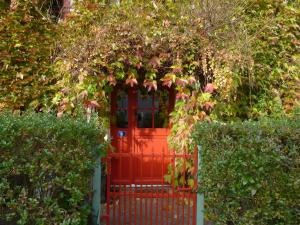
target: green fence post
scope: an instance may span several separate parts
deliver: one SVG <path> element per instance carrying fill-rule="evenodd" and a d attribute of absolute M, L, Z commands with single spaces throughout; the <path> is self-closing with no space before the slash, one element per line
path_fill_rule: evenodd
<path fill-rule="evenodd" d="M 204 225 L 204 194 L 202 193 L 197 193 L 197 220 L 196 224 L 199 225 Z M 201 166 L 202 161 L 202 157 L 201 153 L 202 149 L 200 145 L 198 145 L 198 170 Z M 201 174 L 199 175 L 198 173 L 198 182 L 201 178 Z"/>
<path fill-rule="evenodd" d="M 92 209 L 92 221 L 93 225 L 100 225 L 100 212 L 101 194 L 101 161 L 100 157 L 97 157 L 96 163 L 94 171 L 93 182 L 93 190 Z"/>

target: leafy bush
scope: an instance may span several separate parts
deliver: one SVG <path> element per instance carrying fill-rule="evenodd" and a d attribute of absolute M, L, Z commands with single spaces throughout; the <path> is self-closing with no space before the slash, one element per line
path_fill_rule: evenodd
<path fill-rule="evenodd" d="M 95 117 L 88 124 L 86 119 L 66 117 L 58 118 L 54 115 L 42 113 L 27 113 L 21 116 L 18 116 L 7 113 L 0 113 L 0 218 L 6 220 L 12 220 L 13 224 L 17 221 L 20 224 L 73 224 L 87 224 L 87 219 L 90 212 L 89 200 L 91 176 L 95 157 L 102 148 L 100 142 L 103 138 L 104 131 L 98 124 Z"/>
<path fill-rule="evenodd" d="M 194 134 L 194 140 L 202 146 L 203 163 L 200 169 L 201 178 L 200 185 L 200 191 L 204 192 L 206 205 L 206 216 L 218 224 L 245 224 L 249 225 L 253 224 L 257 225 L 280 224 L 285 225 L 300 224 L 299 218 L 300 192 L 299 186 L 300 182 L 299 158 L 300 142 L 300 118 L 273 120 L 269 119 L 257 122 L 241 122 L 230 124 L 210 123 L 201 123 L 196 126 Z"/>

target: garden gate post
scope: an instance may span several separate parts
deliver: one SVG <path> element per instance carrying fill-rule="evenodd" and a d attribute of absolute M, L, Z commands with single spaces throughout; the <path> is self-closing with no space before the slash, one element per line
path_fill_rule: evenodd
<path fill-rule="evenodd" d="M 92 221 L 93 225 L 100 225 L 100 212 L 101 194 L 101 159 L 98 155 L 96 162 L 95 169 L 94 167 L 93 184 L 93 189 L 92 208 Z"/>
<path fill-rule="evenodd" d="M 204 225 L 204 194 L 202 193 L 197 193 L 197 215 L 196 224 L 199 225 Z M 198 170 L 200 169 L 202 161 L 202 149 L 201 145 L 198 145 Z M 201 174 L 198 173 L 198 183 L 201 178 Z"/>

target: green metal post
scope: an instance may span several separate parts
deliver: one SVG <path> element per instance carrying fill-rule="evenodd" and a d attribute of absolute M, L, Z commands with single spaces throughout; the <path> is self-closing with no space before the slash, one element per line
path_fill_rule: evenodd
<path fill-rule="evenodd" d="M 92 209 L 92 221 L 93 225 L 100 225 L 100 212 L 101 194 L 101 160 L 99 156 L 96 161 L 95 170 L 94 168 L 93 185 L 93 190 Z"/>
<path fill-rule="evenodd" d="M 202 193 L 198 193 L 197 196 L 197 220 L 196 224 L 199 225 L 204 225 L 204 194 Z M 201 166 L 202 161 L 202 157 L 201 153 L 202 149 L 200 145 L 198 145 L 198 170 Z M 198 180 L 202 179 L 201 178 L 201 174 L 199 175 L 198 173 Z"/>

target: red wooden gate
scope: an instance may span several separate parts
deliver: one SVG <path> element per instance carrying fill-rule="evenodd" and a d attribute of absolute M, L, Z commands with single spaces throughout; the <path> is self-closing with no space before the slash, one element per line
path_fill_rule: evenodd
<path fill-rule="evenodd" d="M 146 225 L 150 224 L 157 225 L 167 225 L 172 224 L 177 225 L 196 225 L 196 176 L 197 154 L 191 154 L 185 153 L 179 154 L 169 149 L 167 143 L 167 138 L 170 128 L 170 124 L 168 120 L 168 115 L 172 111 L 174 103 L 174 95 L 172 90 L 164 89 L 151 93 L 149 93 L 141 88 L 130 88 L 126 90 L 116 89 L 112 95 L 112 109 L 111 132 L 113 149 L 109 152 L 107 159 L 107 195 L 106 212 L 103 218 L 107 225 L 127 225 L 125 224 Z"/>

